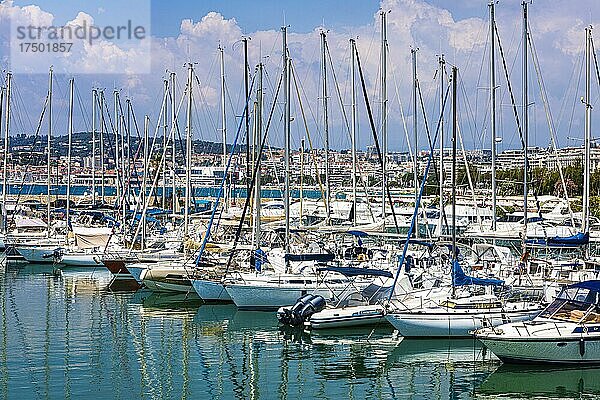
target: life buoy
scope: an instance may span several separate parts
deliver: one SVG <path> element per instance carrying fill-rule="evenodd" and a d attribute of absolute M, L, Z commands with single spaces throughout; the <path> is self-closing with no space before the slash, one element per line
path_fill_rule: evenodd
<path fill-rule="evenodd" d="M 362 253 L 357 256 L 357 260 L 361 262 L 366 261 L 367 261 L 367 255 L 363 253 Z"/>

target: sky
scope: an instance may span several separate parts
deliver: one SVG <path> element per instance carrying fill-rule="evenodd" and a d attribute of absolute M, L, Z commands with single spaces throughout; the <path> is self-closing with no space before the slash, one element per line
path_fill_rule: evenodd
<path fill-rule="evenodd" d="M 242 36 L 249 37 L 250 71 L 262 60 L 265 67 L 265 108 L 270 109 L 281 68 L 281 26 L 288 25 L 288 43 L 302 104 L 301 109 L 296 89 L 292 87 L 292 143 L 297 148 L 301 139 L 310 139 L 314 147 L 323 147 L 324 132 L 320 30 L 326 30 L 329 53 L 327 64 L 330 146 L 340 150 L 351 146 L 348 124 L 351 109 L 350 38 L 356 38 L 377 133 L 381 135 L 380 58 L 380 10 L 387 11 L 387 39 L 388 147 L 390 151 L 408 151 L 412 145 L 413 129 L 411 49 L 417 48 L 417 73 L 425 110 L 417 109 L 418 149 L 427 149 L 427 130 L 433 138 L 440 112 L 440 78 L 447 88 L 451 65 L 458 67 L 459 129 L 465 149 L 489 149 L 489 52 L 488 1 L 476 0 L 401 0 L 365 1 L 358 0 L 250 1 L 145 1 L 87 0 L 81 1 L 5 0 L 0 3 L 0 68 L 14 71 L 11 134 L 32 133 L 37 127 L 47 90 L 47 70 L 52 63 L 55 73 L 53 125 L 57 135 L 67 131 L 68 79 L 74 77 L 77 99 L 74 114 L 74 131 L 91 129 L 91 88 L 104 88 L 112 110 L 113 89 L 131 100 L 139 126 L 146 114 L 155 126 L 160 116 L 164 78 L 169 70 L 177 73 L 176 99 L 180 103 L 186 80 L 185 62 L 192 61 L 197 78 L 192 117 L 194 138 L 219 141 L 221 137 L 221 86 L 218 46 L 223 46 L 227 94 L 225 106 L 228 143 L 233 143 L 244 106 Z M 584 93 L 584 27 L 598 24 L 600 3 L 594 0 L 548 0 L 529 3 L 529 27 L 534 50 L 529 52 L 529 144 L 548 147 L 553 131 L 559 147 L 581 145 L 584 109 L 580 100 Z M 70 54 L 52 58 L 40 53 L 20 61 L 15 55 L 15 43 L 9 39 L 15 25 L 80 25 L 85 22 L 100 26 L 122 23 L 126 18 L 142 24 L 149 36 L 143 41 L 118 42 L 102 38 L 92 45 L 76 44 Z M 496 2 L 496 22 L 518 112 L 522 114 L 522 8 L 519 0 Z M 500 53 L 496 47 L 499 150 L 521 147 Z M 358 145 L 363 149 L 373 144 L 362 91 L 357 83 Z M 282 98 L 276 101 L 268 143 L 283 146 Z M 593 74 L 591 104 L 596 107 L 599 98 L 598 81 Z M 447 69 L 445 75 L 437 72 L 439 55 L 444 54 Z M 448 103 L 444 113 L 445 126 L 449 127 L 450 107 Z M 449 145 L 449 129 L 443 130 L 444 140 Z M 47 121 L 42 121 L 41 131 L 44 135 Z M 184 106 L 178 116 L 184 122 Z"/>

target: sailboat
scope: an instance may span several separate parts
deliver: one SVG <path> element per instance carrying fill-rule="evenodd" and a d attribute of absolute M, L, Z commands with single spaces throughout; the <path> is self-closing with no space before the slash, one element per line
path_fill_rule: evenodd
<path fill-rule="evenodd" d="M 462 269 L 458 259 L 459 253 L 456 241 L 456 213 L 452 212 L 452 242 L 451 246 L 452 258 L 452 289 L 446 298 L 432 298 L 425 300 L 423 304 L 417 307 L 407 307 L 401 300 L 392 300 L 387 305 L 388 312 L 385 318 L 405 337 L 438 337 L 469 336 L 469 332 L 484 326 L 492 326 L 500 324 L 506 321 L 519 321 L 531 319 L 537 315 L 541 310 L 539 303 L 529 302 L 504 301 L 489 289 L 494 286 L 502 286 L 504 282 L 497 279 L 485 279 L 467 276 Z M 458 68 L 452 67 L 452 76 L 453 122 L 452 181 L 452 206 L 456 205 L 456 188 L 455 184 L 456 170 L 457 97 L 457 78 Z M 476 285 L 485 287 L 486 291 L 482 294 L 474 294 L 472 288 Z"/>

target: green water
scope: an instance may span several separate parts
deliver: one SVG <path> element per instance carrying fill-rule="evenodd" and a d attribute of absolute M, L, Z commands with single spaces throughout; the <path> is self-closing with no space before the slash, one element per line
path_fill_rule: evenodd
<path fill-rule="evenodd" d="M 0 399 L 342 399 L 595 398 L 600 396 L 600 370 L 560 369 L 503 366 L 472 340 L 392 340 L 392 329 L 334 331 L 326 334 L 279 329 L 274 313 L 237 311 L 232 305 L 201 305 L 198 300 L 187 300 L 181 296 L 160 296 L 144 292 L 112 292 L 108 286 L 110 275 L 107 271 L 65 270 L 60 274 L 53 274 L 52 267 L 22 265 L 5 267 L 0 272 Z"/>

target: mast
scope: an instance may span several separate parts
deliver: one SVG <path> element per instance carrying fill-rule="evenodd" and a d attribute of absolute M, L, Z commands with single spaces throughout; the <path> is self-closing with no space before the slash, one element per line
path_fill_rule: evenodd
<path fill-rule="evenodd" d="M 246 145 L 246 196 L 250 196 L 250 182 L 251 178 L 250 157 L 250 139 L 249 112 L 245 112 L 245 123 Z M 242 39 L 244 55 L 244 91 L 246 100 L 250 99 L 249 98 L 249 73 L 248 50 L 248 37 L 243 37 Z"/>
<path fill-rule="evenodd" d="M 411 49 L 412 61 L 412 69 L 413 85 L 412 89 L 413 101 L 412 107 L 413 111 L 413 129 L 414 141 L 413 158 L 414 180 L 415 207 L 418 207 L 418 193 L 419 189 L 418 174 L 418 143 L 417 120 L 417 87 L 418 83 L 417 72 L 417 54 L 418 48 Z M 417 210 L 415 222 L 415 230 L 414 232 L 415 238 L 419 238 L 419 214 Z"/>
<path fill-rule="evenodd" d="M 91 164 L 92 172 L 92 203 L 94 207 L 96 204 L 96 124 L 97 98 L 97 91 L 94 87 L 92 90 L 92 160 Z M 50 148 L 50 143 L 47 147 Z M 49 158 L 48 162 L 51 160 Z"/>
<path fill-rule="evenodd" d="M 2 121 L 3 122 L 4 105 L 5 91 L 5 87 L 0 85 L 0 137 L 3 129 Z M 4 207 L 2 210 L 2 220 L 1 224 L 3 233 L 6 233 L 6 220 L 7 222 L 6 215 L 6 204 L 4 201 L 2 205 Z M 3 185 L 3 198 L 5 197 L 4 195 L 6 187 L 7 186 Z M 4 164 L 4 170 L 6 170 L 6 164 Z"/>
<path fill-rule="evenodd" d="M 490 73 L 490 119 L 491 141 L 491 168 L 492 172 L 491 177 L 492 203 L 492 230 L 496 231 L 496 213 L 497 201 L 496 192 L 497 190 L 496 175 L 496 99 L 495 54 L 495 5 L 494 0 L 489 2 L 490 18 L 490 33 L 490 63 L 489 67 Z"/>
<path fill-rule="evenodd" d="M 143 150 L 144 148 L 143 157 L 143 177 L 141 193 L 140 199 L 142 204 L 146 205 L 147 190 L 146 186 L 147 182 L 148 170 L 149 170 L 148 165 L 149 160 L 148 157 L 149 130 L 149 125 L 150 121 L 149 116 L 146 115 L 144 121 L 144 137 Z M 146 232 L 146 218 L 143 214 L 141 219 L 142 227 L 141 250 L 145 250 Z"/>
<path fill-rule="evenodd" d="M 285 146 L 284 154 L 285 164 L 285 175 L 284 180 L 285 184 L 284 191 L 285 237 L 285 253 L 286 255 L 290 253 L 290 199 L 289 195 L 290 181 L 290 143 L 291 139 L 290 130 L 290 90 L 289 67 L 290 60 L 289 59 L 287 49 L 287 27 L 283 26 L 282 28 L 282 42 L 283 74 L 284 96 L 284 124 Z M 289 270 L 289 260 L 286 256 L 286 270 Z"/>
<path fill-rule="evenodd" d="M 167 153 L 166 149 L 168 145 L 167 134 L 168 127 L 167 118 L 167 102 L 168 84 L 168 80 L 164 78 L 163 84 L 164 84 L 163 107 L 163 151 L 164 155 L 162 162 L 162 191 L 161 195 L 162 199 L 162 206 L 163 210 L 166 209 L 166 190 L 167 168 L 166 157 Z"/>
<path fill-rule="evenodd" d="M 303 138 L 301 139 L 300 156 L 300 180 L 299 195 L 300 199 L 299 216 L 300 223 L 302 223 L 303 215 L 303 208 L 304 190 L 303 186 L 304 182 L 304 155 L 305 139 Z"/>
<path fill-rule="evenodd" d="M 444 167 L 444 120 L 443 116 L 444 108 L 444 83 L 445 61 L 443 53 L 439 58 L 439 70 L 438 70 L 440 82 L 440 126 L 439 130 L 440 138 L 439 179 L 439 225 L 438 236 L 441 237 L 443 233 L 443 218 L 445 213 L 444 192 L 444 178 L 445 174 Z"/>
<path fill-rule="evenodd" d="M 47 211 L 47 237 L 50 238 L 51 220 L 51 153 L 52 131 L 52 109 L 53 77 L 53 69 L 51 66 L 49 71 L 48 94 L 48 123 L 47 146 Z"/>
<path fill-rule="evenodd" d="M 123 220 L 125 223 L 126 217 L 126 211 L 130 201 L 131 179 L 131 165 L 130 148 L 131 126 L 131 121 L 132 109 L 131 100 L 129 97 L 126 99 L 127 113 L 126 138 L 122 135 L 122 140 L 123 146 L 122 146 L 124 165 L 125 175 L 123 180 L 125 197 L 123 203 Z"/>
<path fill-rule="evenodd" d="M 66 214 L 67 236 L 70 229 L 70 205 L 71 183 L 71 169 L 72 147 L 73 123 L 73 114 L 74 92 L 74 77 L 69 80 L 70 93 L 69 98 L 68 140 L 67 169 L 67 182 L 66 205 Z"/>
<path fill-rule="evenodd" d="M 105 203 L 105 151 L 104 138 L 105 130 L 104 107 L 104 92 L 105 91 L 101 90 L 99 99 L 100 103 L 100 157 L 101 179 L 101 200 L 103 207 Z"/>
<path fill-rule="evenodd" d="M 452 165 L 451 173 L 452 177 L 452 269 L 457 260 L 456 239 L 456 180 L 457 136 L 457 110 L 458 106 L 457 101 L 457 66 L 452 66 L 452 102 L 453 106 L 452 113 Z M 453 295 L 454 293 L 454 280 L 453 282 Z"/>
<path fill-rule="evenodd" d="M 260 164 L 260 152 L 262 133 L 262 119 L 263 97 L 263 65 L 261 62 L 258 66 L 258 83 L 256 96 L 254 122 L 255 124 L 253 149 L 254 155 L 254 161 L 256 164 Z M 255 214 L 254 221 L 255 246 L 259 249 L 261 242 L 261 227 L 260 223 L 261 215 L 261 168 L 255 166 L 256 175 L 255 182 L 254 205 L 254 210 Z"/>
<path fill-rule="evenodd" d="M 119 209 L 121 198 L 120 177 L 119 142 L 119 126 L 118 103 L 118 99 L 119 93 L 115 88 L 113 92 L 114 98 L 114 118 L 115 124 L 114 128 L 115 132 L 115 175 L 116 183 L 115 181 L 116 189 L 116 194 L 117 202 L 116 200 L 117 210 L 117 216 L 119 213 Z"/>
<path fill-rule="evenodd" d="M 190 61 L 188 64 L 188 84 L 187 82 L 188 97 L 186 118 L 186 177 L 184 219 L 184 238 L 187 239 L 189 231 L 189 208 L 191 196 L 191 187 L 190 182 L 192 146 L 193 146 L 192 137 L 193 139 L 192 130 L 192 119 L 193 87 L 193 65 Z"/>
<path fill-rule="evenodd" d="M 387 12 L 382 10 L 380 13 L 381 19 L 381 93 L 381 126 L 382 148 L 383 152 L 382 157 L 382 191 L 381 195 L 382 207 L 382 216 L 385 231 L 386 207 L 387 169 L 388 146 L 387 127 L 387 20 L 386 22 Z"/>
<path fill-rule="evenodd" d="M 352 176 L 353 198 L 353 207 L 354 211 L 353 216 L 353 225 L 356 225 L 357 217 L 357 162 L 356 158 L 357 156 L 356 152 L 357 144 L 357 120 L 356 105 L 355 58 L 355 48 L 356 44 L 354 39 L 350 39 L 351 49 L 351 96 L 352 100 L 351 107 L 351 130 L 352 152 Z"/>
<path fill-rule="evenodd" d="M 225 105 L 226 99 L 225 76 L 224 59 L 224 53 L 223 48 L 220 44 L 218 48 L 220 55 L 221 90 L 221 121 L 222 143 L 222 161 L 223 173 L 228 175 L 227 170 L 227 138 L 226 115 L 226 109 Z M 227 211 L 228 210 L 229 192 L 229 177 L 225 176 L 226 187 L 224 199 L 224 210 Z"/>
<path fill-rule="evenodd" d="M 325 144 L 325 157 L 324 161 L 326 186 L 325 191 L 326 223 L 329 226 L 331 222 L 331 213 L 330 200 L 331 196 L 330 179 L 329 156 L 329 135 L 328 112 L 327 72 L 326 63 L 326 33 L 323 29 L 320 33 L 321 41 L 321 52 L 322 57 L 321 61 L 322 65 L 322 91 L 323 113 L 323 124 Z"/>
<path fill-rule="evenodd" d="M 174 215 L 176 212 L 177 197 L 176 190 L 176 119 L 175 82 L 175 78 L 176 76 L 174 72 L 170 72 L 171 90 L 171 136 L 172 178 L 172 210 Z"/>
<path fill-rule="evenodd" d="M 590 155 L 591 135 L 591 95 L 590 91 L 591 75 L 591 64 L 592 60 L 591 53 L 592 27 L 590 26 L 585 28 L 585 52 L 586 50 L 585 59 L 586 80 L 585 87 L 585 120 L 584 153 L 583 199 L 582 200 L 583 209 L 582 222 L 582 227 L 583 233 L 587 233 L 589 229 L 589 205 L 590 189 L 591 159 Z"/>
<path fill-rule="evenodd" d="M 7 192 L 8 188 L 7 181 L 8 160 L 9 144 L 10 113 L 11 99 L 11 93 L 12 73 L 8 71 L 7 75 L 6 96 L 6 103 L 5 126 L 4 144 L 3 181 L 3 193 L 2 202 L 6 210 Z"/>
<path fill-rule="evenodd" d="M 522 1 L 523 15 L 523 52 L 522 56 L 523 68 L 523 83 L 523 123 L 524 161 L 523 188 L 524 203 L 523 208 L 524 222 L 523 243 L 522 241 L 523 255 L 525 252 L 527 231 L 528 219 L 528 135 L 528 69 L 528 20 L 527 11 L 528 5 L 527 1 Z"/>

